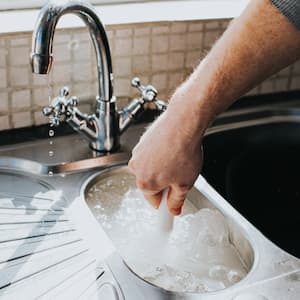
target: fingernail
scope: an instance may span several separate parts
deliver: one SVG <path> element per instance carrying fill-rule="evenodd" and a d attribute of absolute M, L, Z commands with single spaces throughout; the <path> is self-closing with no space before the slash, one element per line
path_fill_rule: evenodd
<path fill-rule="evenodd" d="M 171 213 L 175 216 L 180 215 L 182 210 L 182 208 L 180 207 L 178 208 L 173 208 L 171 209 Z"/>

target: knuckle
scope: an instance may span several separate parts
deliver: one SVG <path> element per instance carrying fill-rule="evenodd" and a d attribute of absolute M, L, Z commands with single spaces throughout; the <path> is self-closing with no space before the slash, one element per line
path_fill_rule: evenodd
<path fill-rule="evenodd" d="M 149 182 L 147 180 L 141 179 L 137 179 L 136 182 L 137 187 L 142 190 L 145 190 L 150 189 Z"/>

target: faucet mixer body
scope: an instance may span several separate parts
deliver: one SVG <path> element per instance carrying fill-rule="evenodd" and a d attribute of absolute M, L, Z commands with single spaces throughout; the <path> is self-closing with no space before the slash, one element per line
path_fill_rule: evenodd
<path fill-rule="evenodd" d="M 44 115 L 49 116 L 51 124 L 57 126 L 60 122 L 65 121 L 77 131 L 85 136 L 90 142 L 91 148 L 96 151 L 105 152 L 115 151 L 119 146 L 119 137 L 124 130 L 129 126 L 134 117 L 141 113 L 145 102 L 154 102 L 159 109 L 163 110 L 167 107 L 164 102 L 156 99 L 157 91 L 151 86 L 143 87 L 138 80 L 134 79 L 132 84 L 138 88 L 141 92 L 141 97 L 132 101 L 127 107 L 119 112 L 116 111 L 116 99 L 113 95 L 113 77 L 111 57 L 108 39 L 104 28 L 93 6 L 84 1 L 78 0 L 71 0 L 69 1 L 51 1 L 42 8 L 38 17 L 35 28 L 33 32 L 32 43 L 31 64 L 33 72 L 39 74 L 46 74 L 50 71 L 53 60 L 53 40 L 56 26 L 61 17 L 66 14 L 74 14 L 81 18 L 88 28 L 95 50 L 97 63 L 98 81 L 98 94 L 96 97 L 96 108 L 94 114 L 84 114 L 77 108 L 78 100 L 74 97 L 67 99 L 69 92 L 67 88 L 62 88 L 60 96 L 54 98 L 50 106 L 43 110 Z"/>

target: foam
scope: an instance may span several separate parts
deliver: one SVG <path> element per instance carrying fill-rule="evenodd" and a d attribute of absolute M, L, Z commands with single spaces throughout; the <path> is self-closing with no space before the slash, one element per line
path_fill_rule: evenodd
<path fill-rule="evenodd" d="M 96 217 L 115 245 L 120 254 L 132 270 L 142 278 L 165 289 L 180 292 L 204 292 L 221 290 L 241 280 L 246 274 L 246 270 L 236 250 L 229 240 L 229 231 L 226 220 L 218 210 L 205 208 L 198 210 L 192 203 L 187 200 L 184 206 L 182 215 L 174 218 L 172 230 L 159 231 L 159 214 L 157 210 L 153 209 L 144 198 L 142 194 L 135 186 L 135 180 L 133 176 L 128 174 L 119 174 L 99 182 L 91 188 L 88 194 L 89 203 L 97 213 Z"/>

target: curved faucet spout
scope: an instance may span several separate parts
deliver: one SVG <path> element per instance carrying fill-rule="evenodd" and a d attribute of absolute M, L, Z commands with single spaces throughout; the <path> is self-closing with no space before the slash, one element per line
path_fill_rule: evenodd
<path fill-rule="evenodd" d="M 66 14 L 74 14 L 81 18 L 88 28 L 91 36 L 96 54 L 97 62 L 98 80 L 99 84 L 98 89 L 98 101 L 110 102 L 113 94 L 112 79 L 113 79 L 111 58 L 108 40 L 103 26 L 94 8 L 85 1 L 75 0 L 71 0 L 69 1 L 51 1 L 43 7 L 39 15 L 33 34 L 31 59 L 32 71 L 39 74 L 46 74 L 50 71 L 53 59 L 53 55 L 52 53 L 54 33 L 58 22 L 61 17 Z"/>

